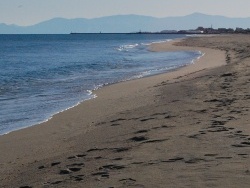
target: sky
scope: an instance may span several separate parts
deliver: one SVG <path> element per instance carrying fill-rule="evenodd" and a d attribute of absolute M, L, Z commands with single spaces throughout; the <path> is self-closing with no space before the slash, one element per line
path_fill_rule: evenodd
<path fill-rule="evenodd" d="M 24 26 L 31 25 L 57 17 L 68 18 L 93 18 L 114 15 L 134 14 L 151 16 L 156 17 L 183 16 L 196 12 L 212 15 L 220 15 L 230 17 L 250 17 L 250 13 L 249 9 L 250 5 L 250 0 L 0 0 L 0 23 L 13 24 Z"/>

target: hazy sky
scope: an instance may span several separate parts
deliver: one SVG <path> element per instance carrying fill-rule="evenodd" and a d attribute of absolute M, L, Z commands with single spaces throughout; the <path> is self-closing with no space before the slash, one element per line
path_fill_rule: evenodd
<path fill-rule="evenodd" d="M 179 16 L 187 15 L 196 12 L 214 15 L 222 15 L 230 17 L 250 17 L 250 13 L 249 9 L 250 5 L 250 0 L 0 0 L 0 23 L 24 25 L 29 25 L 33 24 L 56 17 L 71 18 L 91 18 L 121 14 L 132 14 L 147 15 L 156 17 Z"/>

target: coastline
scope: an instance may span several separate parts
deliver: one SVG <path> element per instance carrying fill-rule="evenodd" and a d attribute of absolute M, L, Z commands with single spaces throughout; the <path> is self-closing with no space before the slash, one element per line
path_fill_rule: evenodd
<path fill-rule="evenodd" d="M 16 131 L 38 125 L 46 122 L 50 120 L 55 115 L 61 113 L 77 106 L 87 100 L 88 100 L 92 99 L 96 97 L 92 92 L 96 90 L 106 86 L 107 85 L 111 85 L 122 82 L 137 79 L 144 77 L 153 76 L 159 74 L 165 73 L 166 72 L 173 71 L 178 68 L 176 67 L 171 70 L 167 71 L 167 70 L 163 71 L 163 70 L 156 73 L 158 69 L 152 69 L 148 71 L 142 72 L 138 75 L 129 77 L 123 79 L 123 78 L 118 79 L 115 81 L 108 82 L 98 83 L 98 85 L 93 85 L 93 87 L 86 88 L 86 93 L 88 94 L 80 95 L 85 97 L 83 99 L 82 96 L 80 100 L 80 98 L 75 100 L 75 103 L 73 103 L 66 105 L 61 105 L 61 107 L 55 109 L 50 111 L 50 110 L 46 111 L 45 109 L 45 114 L 41 113 L 42 117 L 39 117 L 41 118 L 35 116 L 35 120 L 33 122 L 32 115 L 28 118 L 23 118 L 28 120 L 27 121 L 19 122 L 19 125 L 15 122 L 9 126 L 12 127 L 8 129 L 3 128 L 0 132 L 0 136 L 3 135 L 8 134 L 11 132 Z M 151 43 L 141 43 L 141 45 L 145 46 L 145 50 L 149 45 Z M 156 42 L 151 42 L 154 43 L 161 43 L 164 41 L 168 41 L 173 39 L 169 39 L 165 40 Z M 11 118 L 6 120 L 5 119 L 1 121 L 6 121 L 11 122 Z M 8 127 L 8 125 L 5 125 L 5 123 L 3 123 L 2 127 Z M 63 101 L 67 101 L 66 97 Z M 147 72 L 152 72 L 151 71 L 155 73 L 149 73 Z M 135 44 L 136 47 L 139 44 Z M 22 118 L 21 116 L 20 119 Z"/>
<path fill-rule="evenodd" d="M 186 134 L 190 136 L 199 128 L 192 126 L 188 128 L 184 124 L 193 121 L 187 117 L 192 115 L 191 111 L 200 110 L 208 104 L 196 107 L 197 101 L 201 94 L 198 90 L 205 90 L 203 83 L 208 83 L 217 76 L 216 71 L 222 73 L 221 69 L 226 67 L 225 52 L 220 50 L 201 47 L 176 47 L 171 44 L 152 44 L 151 50 L 155 51 L 170 50 L 199 50 L 206 54 L 195 63 L 172 72 L 119 83 L 106 86 L 94 92 L 98 97 L 56 115 L 46 123 L 9 133 L 0 137 L 0 149 L 3 153 L 0 159 L 0 170 L 2 186 L 6 188 L 8 184 L 15 187 L 29 185 L 37 187 L 50 186 L 57 181 L 58 186 L 63 185 L 67 187 L 78 187 L 82 181 L 67 180 L 67 171 L 62 178 L 61 171 L 69 165 L 67 159 L 72 156 L 75 161 L 84 158 L 86 169 L 79 166 L 78 171 L 84 170 L 84 186 L 89 187 L 102 186 L 110 184 L 116 185 L 116 181 L 124 183 L 136 183 L 130 179 L 135 179 L 141 184 L 152 175 L 148 170 L 157 174 L 164 165 L 157 166 L 156 151 L 160 151 L 158 157 L 164 154 L 161 146 L 167 146 L 169 154 L 178 161 L 186 160 L 187 156 L 176 158 L 190 149 L 192 154 L 197 148 L 186 148 L 179 137 Z M 144 165 L 147 170 L 140 175 L 131 166 L 127 168 L 131 162 L 141 164 L 151 161 L 154 165 Z M 90 176 L 101 166 L 109 172 L 108 177 L 115 177 L 105 179 L 105 172 L 100 178 L 96 175 Z M 164 139 L 169 140 L 178 134 L 177 149 L 173 143 L 165 143 Z M 161 186 L 165 179 L 158 177 L 147 186 L 152 186 L 158 181 Z M 110 160 L 115 158 L 121 158 L 120 152 L 111 153 L 115 150 L 127 152 L 122 154 L 124 160 Z M 177 115 L 181 107 L 190 111 Z M 105 163 L 120 164 L 111 168 L 106 167 Z M 126 176 L 122 179 L 122 173 L 118 170 L 124 167 Z M 56 165 L 50 165 L 56 161 L 61 161 Z M 189 143 L 195 145 L 195 138 Z M 118 175 L 115 175 L 114 169 L 119 171 Z M 161 133 L 153 131 L 163 129 Z M 200 124 L 207 121 L 200 119 Z M 173 130 L 177 125 L 180 130 Z M 135 136 L 134 132 L 138 132 L 139 136 Z M 206 148 L 208 152 L 214 148 Z M 188 39 L 196 41 L 202 39 Z M 143 153 L 144 159 L 139 156 Z M 182 169 L 178 164 L 176 168 Z M 140 166 L 137 170 L 145 168 Z M 75 173 L 68 171 L 70 175 Z M 169 103 L 170 109 L 166 106 Z M 168 93 L 167 98 L 164 93 Z M 44 168 L 39 169 L 42 165 Z M 52 166 L 56 166 L 55 170 Z"/>
<path fill-rule="evenodd" d="M 19 129 L 8 132 L 1 135 L 0 136 L 11 134 L 12 132 L 16 132 L 33 127 L 34 126 L 38 126 L 44 124 L 45 124 L 56 116 L 69 110 L 85 103 L 86 101 L 94 99 L 98 96 L 99 90 L 101 90 L 106 87 L 108 87 L 126 82 L 132 82 L 138 80 L 154 77 L 158 79 L 162 79 L 162 75 L 163 76 L 169 79 L 174 79 L 180 76 L 187 76 L 182 74 L 190 74 L 193 72 L 200 71 L 204 70 L 208 68 L 213 68 L 219 66 L 225 65 L 227 63 L 225 63 L 223 58 L 224 54 L 222 52 L 219 56 L 220 61 L 215 64 L 211 64 L 212 61 L 208 61 L 207 59 L 202 61 L 202 65 L 201 66 L 199 60 L 208 53 L 209 55 L 207 56 L 210 56 L 217 53 L 218 51 L 219 50 L 214 50 L 207 48 L 201 47 L 179 46 L 175 46 L 176 43 L 180 43 L 182 41 L 186 39 L 184 38 L 179 38 L 181 39 L 176 39 L 164 42 L 159 42 L 153 43 L 149 46 L 149 50 L 155 52 L 161 52 L 184 51 L 199 51 L 202 55 L 198 57 L 199 58 L 193 60 L 193 62 L 187 65 L 161 73 L 156 74 L 143 77 L 134 79 L 121 81 L 116 83 L 108 84 L 96 89 L 92 90 L 91 89 L 91 93 L 92 97 L 83 101 L 78 102 L 76 105 L 67 108 L 56 113 L 52 115 L 47 119 L 39 123 L 32 125 L 27 125 L 27 127 L 23 127 Z M 206 35 L 202 37 L 211 37 Z M 199 63 L 198 66 L 194 64 Z M 215 35 L 210 35 L 213 36 Z M 199 37 L 201 36 L 196 36 Z"/>
<path fill-rule="evenodd" d="M 0 134 L 0 137 L 4 135 L 10 134 L 12 132 L 20 131 L 20 130 L 29 128 L 33 126 L 37 126 L 38 125 L 43 124 L 49 121 L 56 115 L 64 112 L 79 105 L 80 105 L 86 101 L 91 100 L 97 97 L 97 96 L 95 93 L 95 91 L 103 88 L 104 87 L 129 81 L 140 79 L 142 78 L 155 76 L 172 72 L 174 72 L 184 67 L 189 66 L 200 59 L 204 54 L 203 54 L 196 59 L 193 59 L 192 63 L 189 63 L 185 65 L 175 68 L 169 70 L 154 74 L 152 74 L 140 77 L 132 78 L 130 78 L 126 80 L 121 80 L 117 82 L 104 84 L 92 90 L 86 90 L 90 93 L 89 95 L 90 97 L 82 101 L 77 102 L 75 105 L 71 106 L 68 107 L 59 111 L 52 113 L 48 118 L 34 124 L 27 125 L 20 128 L 14 129 L 16 130 L 11 130 L 7 132 Z M 197 51 L 195 48 L 185 47 L 177 49 L 173 48 L 172 44 L 178 42 L 186 38 L 178 38 L 176 39 L 169 39 L 163 42 L 164 41 L 156 42 L 151 42 L 153 43 L 149 45 L 149 50 L 154 52 L 169 51 Z M 158 44 L 164 44 L 168 43 L 169 43 L 167 49 L 161 49 L 160 45 L 159 45 L 159 49 L 154 49 Z M 202 52 L 200 51 L 199 51 L 200 53 Z"/>

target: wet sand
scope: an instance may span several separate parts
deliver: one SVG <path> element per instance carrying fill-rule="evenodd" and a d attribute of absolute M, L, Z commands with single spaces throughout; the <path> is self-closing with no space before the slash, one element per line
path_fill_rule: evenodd
<path fill-rule="evenodd" d="M 97 97 L 67 111 L 56 115 L 49 121 L 40 125 L 14 132 L 0 137 L 0 187 L 248 187 L 250 182 L 250 130 L 249 126 L 250 74 L 250 35 L 227 35 L 219 36 L 190 38 L 176 42 L 151 45 L 151 50 L 156 51 L 189 50 L 200 50 L 206 54 L 194 64 L 169 73 L 121 83 L 108 86 L 96 91 Z"/>

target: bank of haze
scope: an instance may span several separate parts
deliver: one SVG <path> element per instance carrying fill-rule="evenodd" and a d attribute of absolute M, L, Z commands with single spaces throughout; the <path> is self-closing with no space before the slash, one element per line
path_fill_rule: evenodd
<path fill-rule="evenodd" d="M 142 31 L 148 31 L 155 32 L 165 30 L 183 30 L 195 28 L 202 26 L 207 28 L 212 26 L 213 24 L 213 28 L 234 28 L 238 27 L 246 29 L 249 27 L 250 18 L 230 18 L 222 16 L 215 16 L 207 15 L 199 13 L 195 13 L 186 16 L 158 18 L 148 16 L 134 15 L 120 15 L 112 16 L 90 19 L 80 18 L 72 19 L 56 18 L 33 25 L 29 26 L 6 25 L 5 23 L 0 24 L 0 34 L 67 34 L 72 32 L 79 33 L 99 33 L 100 31 L 103 33 L 126 33 Z"/>
<path fill-rule="evenodd" d="M 249 101 L 250 68 L 249 49 L 250 39 L 249 35 L 228 35 L 226 36 L 200 37 L 186 39 L 172 45 L 162 43 L 151 47 L 152 51 L 197 50 L 205 51 L 205 56 L 192 65 L 180 69 L 174 72 L 108 86 L 96 91 L 98 97 L 85 103 L 53 117 L 49 122 L 30 128 L 8 134 L 0 137 L 0 183 L 1 187 L 49 187 L 53 186 L 66 187 L 171 187 L 248 187 L 250 182 L 249 173 L 250 156 Z"/>

